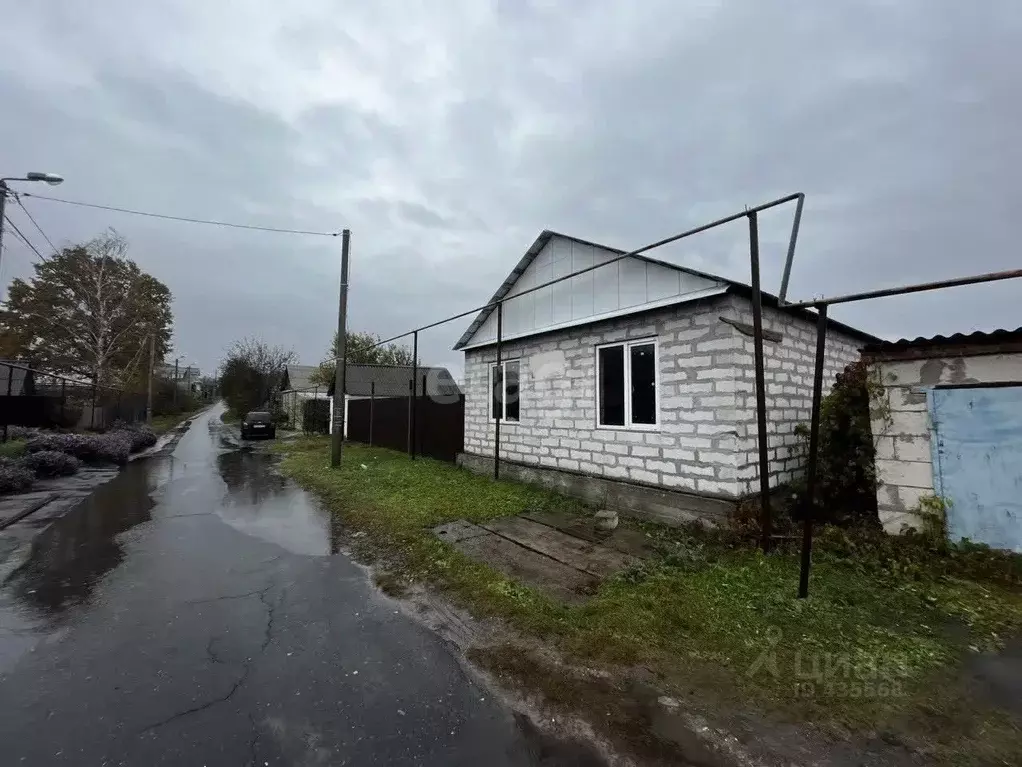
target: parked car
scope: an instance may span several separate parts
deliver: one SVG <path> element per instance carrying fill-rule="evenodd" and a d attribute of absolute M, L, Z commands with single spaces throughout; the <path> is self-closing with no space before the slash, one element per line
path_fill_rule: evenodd
<path fill-rule="evenodd" d="M 242 439 L 251 439 L 257 437 L 275 438 L 275 425 L 269 412 L 261 411 L 251 411 L 245 415 L 242 421 L 241 428 L 241 435 Z"/>

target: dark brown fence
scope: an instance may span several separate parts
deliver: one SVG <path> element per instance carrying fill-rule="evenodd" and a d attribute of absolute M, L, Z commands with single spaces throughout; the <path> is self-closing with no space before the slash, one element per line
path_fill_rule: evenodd
<path fill-rule="evenodd" d="M 123 391 L 115 387 L 101 386 L 38 370 L 17 363 L 0 362 L 0 433 L 5 439 L 8 426 L 72 429 L 105 429 L 119 421 L 132 423 L 146 420 L 146 395 Z"/>
<path fill-rule="evenodd" d="M 348 439 L 378 446 L 405 451 L 409 450 L 409 397 L 404 397 L 351 399 L 348 404 L 347 429 Z M 438 402 L 429 397 L 420 396 L 417 400 L 415 445 L 417 454 L 454 463 L 457 454 L 464 450 L 464 395 L 452 402 Z"/>

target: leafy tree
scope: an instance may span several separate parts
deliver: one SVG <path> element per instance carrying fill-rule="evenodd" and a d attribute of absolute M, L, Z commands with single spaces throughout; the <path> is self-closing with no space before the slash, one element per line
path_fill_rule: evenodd
<path fill-rule="evenodd" d="M 140 269 L 127 255 L 128 242 L 112 229 L 87 243 L 71 246 L 34 265 L 34 275 L 29 280 L 15 279 L 10 288 L 7 304 L 0 313 L 0 332 L 5 354 L 27 360 L 46 370 L 87 378 L 101 384 L 124 385 L 140 379 L 139 372 L 147 365 L 150 335 L 155 337 L 157 359 L 162 359 L 168 349 L 172 328 L 171 293 L 163 283 Z"/>
<path fill-rule="evenodd" d="M 409 347 L 393 343 L 377 346 L 381 339 L 379 335 L 367 332 L 350 332 L 346 333 L 346 352 L 345 357 L 348 363 L 405 366 L 412 366 L 414 358 L 412 351 Z M 326 384 L 333 378 L 334 362 L 339 352 L 338 335 L 335 331 L 333 342 L 327 354 L 328 359 L 323 362 L 310 378 L 313 383 Z"/>
<path fill-rule="evenodd" d="M 233 414 L 240 416 L 249 411 L 262 408 L 270 409 L 271 395 L 283 376 L 286 365 L 294 363 L 296 359 L 295 351 L 278 346 L 271 346 L 257 339 L 246 338 L 236 342 L 230 347 L 221 363 L 220 391 Z"/>

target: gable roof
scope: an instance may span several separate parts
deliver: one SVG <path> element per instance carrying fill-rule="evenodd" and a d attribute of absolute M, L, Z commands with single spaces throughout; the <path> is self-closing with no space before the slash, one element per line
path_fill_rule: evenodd
<path fill-rule="evenodd" d="M 550 230 L 543 230 L 486 304 L 492 304 L 507 296 L 521 276 L 553 238 L 558 237 L 577 244 L 605 250 L 618 256 L 626 255 L 627 251 Z M 636 254 L 629 257 L 645 262 L 668 268 L 679 272 L 719 283 L 722 287 L 721 293 L 730 293 L 751 297 L 752 289 L 750 285 L 641 254 Z M 465 347 L 494 311 L 494 305 L 482 309 L 454 346 L 453 350 L 460 350 Z M 816 314 L 805 309 L 791 309 L 780 306 L 777 296 L 761 291 L 763 304 L 816 322 Z M 839 330 L 855 337 L 866 343 L 878 343 L 881 338 L 828 318 L 828 328 Z M 634 307 L 628 314 L 646 311 L 651 307 L 641 304 Z M 537 335 L 547 331 L 538 330 L 527 335 Z M 679 302 L 690 299 L 681 298 Z M 579 325 L 589 323 L 582 321 Z"/>
<path fill-rule="evenodd" d="M 401 366 L 347 363 L 345 373 L 345 387 L 349 396 L 369 396 L 374 393 L 378 397 L 399 397 L 408 396 L 410 392 L 409 383 L 412 378 L 413 370 L 412 366 Z M 420 382 L 422 376 L 426 376 L 427 396 L 444 396 L 457 395 L 462 392 L 446 367 L 418 366 L 417 373 Z M 328 395 L 333 397 L 335 381 L 331 379 L 328 390 Z"/>
<path fill-rule="evenodd" d="M 318 370 L 318 366 L 312 365 L 296 365 L 285 365 L 285 370 L 280 383 L 280 391 L 302 390 L 316 387 L 309 379 L 315 371 Z"/>

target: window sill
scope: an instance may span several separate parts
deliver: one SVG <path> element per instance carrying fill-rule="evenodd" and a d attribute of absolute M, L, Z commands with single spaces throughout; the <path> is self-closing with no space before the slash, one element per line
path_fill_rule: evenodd
<path fill-rule="evenodd" d="M 627 426 L 621 425 L 617 426 L 613 425 L 596 425 L 595 429 L 599 431 L 624 431 L 648 433 L 660 433 L 662 428 L 658 425 L 635 425 Z"/>
<path fill-rule="evenodd" d="M 520 421 L 516 420 L 500 419 L 501 425 L 512 425 L 516 426 L 520 424 Z M 490 419 L 489 422 L 492 426 L 497 423 L 497 419 Z"/>

